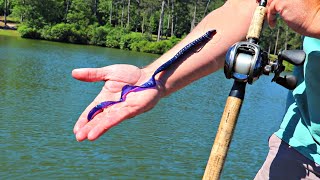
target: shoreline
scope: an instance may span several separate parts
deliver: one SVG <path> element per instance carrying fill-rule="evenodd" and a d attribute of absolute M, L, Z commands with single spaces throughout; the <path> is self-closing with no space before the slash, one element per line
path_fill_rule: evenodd
<path fill-rule="evenodd" d="M 21 37 L 21 34 L 15 29 L 9 29 L 3 28 L 1 25 L 0 30 L 0 37 L 1 35 L 5 36 L 20 37 Z M 284 64 L 286 73 L 287 72 L 292 72 L 293 70 L 293 65 L 290 64 L 285 61 Z M 278 57 L 275 55 L 269 55 L 271 59 L 275 59 Z M 69 43 L 71 42 L 60 42 L 63 43 Z M 52 40 L 48 40 L 44 39 L 46 41 L 50 41 Z M 91 45 L 89 44 L 82 44 L 85 45 Z M 77 43 L 70 43 L 72 44 L 76 44 Z M 153 54 L 157 54 L 155 53 L 150 53 Z M 34 40 L 38 40 L 40 39 L 36 39 Z M 55 42 L 57 41 L 53 41 L 51 42 Z M 93 46 L 97 46 L 99 45 L 95 45 Z M 118 49 L 120 48 L 115 48 Z M 131 51 L 133 50 L 128 50 Z"/>
<path fill-rule="evenodd" d="M 6 36 L 21 37 L 19 32 L 16 30 L 10 29 L 6 29 L 0 28 L 0 35 Z"/>
<path fill-rule="evenodd" d="M 4 22 L 3 16 L 0 16 L 0 29 L 6 29 L 13 30 L 17 30 L 18 24 L 20 24 L 10 19 L 7 19 L 6 24 Z"/>

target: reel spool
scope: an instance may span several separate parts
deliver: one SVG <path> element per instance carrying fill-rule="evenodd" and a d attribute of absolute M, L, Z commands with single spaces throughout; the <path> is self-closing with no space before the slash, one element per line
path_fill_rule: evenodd
<path fill-rule="evenodd" d="M 239 82 L 246 82 L 251 84 L 260 77 L 263 72 L 263 68 L 267 63 L 267 54 L 261 50 L 260 46 L 254 43 L 248 42 L 239 42 L 230 47 L 227 53 L 224 68 L 224 72 L 227 79 L 231 79 L 232 78 Z"/>

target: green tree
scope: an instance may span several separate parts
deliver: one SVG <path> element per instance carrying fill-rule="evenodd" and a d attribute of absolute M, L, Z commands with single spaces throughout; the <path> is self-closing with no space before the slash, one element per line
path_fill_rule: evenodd
<path fill-rule="evenodd" d="M 97 11 L 97 18 L 100 25 L 105 25 L 107 23 L 112 24 L 113 5 L 113 0 L 100 0 L 98 4 Z"/>
<path fill-rule="evenodd" d="M 111 47 L 119 47 L 127 49 L 134 49 L 139 51 L 160 53 L 174 43 L 162 42 L 164 34 L 166 40 L 171 39 L 170 36 L 179 38 L 189 33 L 192 28 L 198 24 L 205 15 L 224 4 L 225 0 L 164 0 L 0 0 L 0 12 L 4 15 L 5 5 L 7 1 L 7 14 L 20 20 L 22 24 L 20 31 L 24 37 L 37 38 L 42 38 L 50 40 L 80 43 L 87 43 Z M 260 45 L 269 53 L 276 54 L 281 50 L 286 49 L 296 49 L 301 47 L 301 36 L 289 29 L 284 22 L 279 21 L 275 29 L 265 28 L 260 41 Z M 131 42 L 138 39 L 135 33 L 127 37 L 121 46 L 119 43 L 119 37 L 131 32 L 141 32 L 146 37 L 143 42 L 135 44 Z M 152 41 L 156 41 L 156 35 L 158 35 L 158 43 Z M 163 50 L 158 51 L 154 48 L 160 48 Z M 145 42 L 151 41 L 149 44 Z M 134 44 L 133 48 L 130 47 Z"/>
<path fill-rule="evenodd" d="M 67 22 L 75 25 L 77 29 L 84 29 L 95 22 L 96 22 L 96 19 L 92 10 L 92 7 L 94 7 L 94 3 L 93 1 L 83 0 L 73 0 L 71 4 L 70 9 L 67 15 Z"/>
<path fill-rule="evenodd" d="M 41 28 L 42 28 L 46 25 L 51 24 L 55 24 L 60 22 L 63 20 L 64 12 L 63 13 L 64 1 L 62 0 L 48 0 L 44 1 L 40 0 L 16 0 L 12 3 L 14 3 L 14 8 L 13 6 L 12 13 L 14 17 L 20 18 L 20 21 L 23 22 L 30 27 Z"/>

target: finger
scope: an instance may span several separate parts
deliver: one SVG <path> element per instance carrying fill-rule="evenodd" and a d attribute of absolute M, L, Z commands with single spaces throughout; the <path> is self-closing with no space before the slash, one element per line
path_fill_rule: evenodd
<path fill-rule="evenodd" d="M 267 6 L 271 6 L 269 5 L 271 4 L 273 0 L 268 0 L 267 2 Z M 259 2 L 260 2 L 260 1 L 259 0 Z"/>
<path fill-rule="evenodd" d="M 72 71 L 72 75 L 74 78 L 82 81 L 91 82 L 106 80 L 106 78 L 108 74 L 108 70 L 105 66 L 105 68 L 85 68 L 75 69 Z"/>
<path fill-rule="evenodd" d="M 81 122 L 81 118 L 77 124 L 76 137 L 78 141 L 82 141 L 86 139 L 91 140 L 95 140 L 98 138 L 111 128 L 116 125 L 120 123 L 126 119 L 131 118 L 137 115 L 149 110 L 154 106 L 155 102 L 152 100 L 159 99 L 153 96 L 157 94 L 155 89 L 151 89 L 147 90 L 152 94 L 147 96 L 142 95 L 137 97 L 136 92 L 131 93 L 126 97 L 126 101 L 115 104 L 104 109 L 104 111 L 95 116 L 89 123 L 86 119 Z M 152 104 L 148 105 L 148 102 Z"/>
<path fill-rule="evenodd" d="M 151 109 L 154 105 L 148 105 L 148 103 L 155 104 L 153 100 L 157 99 L 156 97 L 151 95 L 149 96 L 137 96 L 136 92 L 133 92 L 127 96 L 127 100 L 118 104 L 115 105 L 108 108 L 108 111 L 104 118 L 98 125 L 93 128 L 92 129 L 87 136 L 87 139 L 92 141 L 97 139 L 110 129 L 125 120 L 136 116 Z M 148 91 L 156 94 L 155 89 L 149 89 Z"/>
<path fill-rule="evenodd" d="M 94 117 L 94 119 L 88 122 L 88 120 L 86 123 L 83 127 L 79 129 L 76 135 L 76 139 L 79 141 L 82 141 L 86 139 L 91 140 L 95 140 L 105 133 L 106 131 L 114 126 L 115 126 L 124 120 L 130 117 L 132 117 L 130 112 L 131 111 L 127 110 L 131 108 L 124 107 L 126 103 L 121 104 L 113 106 L 104 110 L 103 112 Z"/>
<path fill-rule="evenodd" d="M 76 134 L 77 134 L 79 130 L 83 127 L 88 123 L 88 119 L 87 118 L 88 114 L 91 110 L 93 108 L 101 102 L 103 98 L 109 97 L 110 99 L 112 96 L 112 94 L 105 92 L 102 90 L 94 100 L 94 101 L 90 103 L 84 111 L 83 111 L 75 125 L 73 130 L 75 135 Z"/>
<path fill-rule="evenodd" d="M 74 134 L 77 134 L 81 128 L 85 126 L 89 121 L 88 122 L 87 116 L 90 110 L 95 106 L 97 106 L 95 105 L 99 103 L 92 102 L 83 112 L 80 116 L 78 120 L 75 125 L 73 130 Z"/>
<path fill-rule="evenodd" d="M 277 15 L 278 11 L 277 12 L 276 6 L 277 0 L 275 0 L 271 1 L 269 4 L 268 2 L 268 7 L 267 20 L 270 27 L 274 28 L 276 24 Z"/>
<path fill-rule="evenodd" d="M 133 117 L 128 109 L 131 107 L 127 107 L 117 110 L 119 111 L 108 112 L 108 115 L 96 126 L 88 133 L 87 138 L 88 140 L 92 141 L 97 139 L 101 136 L 111 128 L 117 125 L 123 121 L 131 117 Z"/>
<path fill-rule="evenodd" d="M 88 123 L 88 121 L 86 117 L 84 116 L 82 114 L 76 123 L 73 129 L 74 134 L 77 134 L 82 127 L 86 124 Z"/>
<path fill-rule="evenodd" d="M 87 139 L 88 134 L 94 127 L 98 126 L 101 121 L 101 114 L 103 113 L 99 114 L 100 116 L 94 118 L 93 120 L 89 121 L 86 120 L 86 123 L 80 128 L 79 129 L 76 134 L 76 137 L 77 141 L 82 141 L 86 139 Z"/>
<path fill-rule="evenodd" d="M 105 91 L 102 88 L 102 90 L 94 100 L 93 102 L 88 105 L 88 106 L 83 112 L 80 116 L 73 129 L 74 133 L 75 134 L 77 135 L 80 130 L 89 123 L 88 118 L 87 118 L 89 113 L 92 109 L 103 101 L 105 101 L 107 97 L 110 101 L 117 101 L 120 95 L 121 94 L 116 93 L 112 93 Z M 106 109 L 104 109 L 104 111 L 96 116 L 95 117 L 94 119 L 100 119 L 98 118 L 102 115 L 106 116 Z M 91 120 L 91 121 L 96 122 L 96 121 Z"/>
<path fill-rule="evenodd" d="M 88 115 L 92 108 L 96 106 L 96 105 L 100 103 L 99 102 L 95 100 L 96 101 L 94 101 L 83 111 L 78 120 L 74 126 L 73 131 L 74 134 L 77 134 L 81 128 L 82 129 L 85 125 L 87 125 L 89 121 L 88 120 Z M 100 93 L 96 99 L 99 99 L 99 95 L 100 97 L 101 95 Z M 100 114 L 102 114 L 101 112 Z"/>

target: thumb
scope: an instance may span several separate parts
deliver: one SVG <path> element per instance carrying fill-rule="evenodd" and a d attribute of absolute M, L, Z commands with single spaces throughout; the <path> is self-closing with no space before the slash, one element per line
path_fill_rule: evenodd
<path fill-rule="evenodd" d="M 279 7 L 277 6 L 276 6 L 278 2 L 279 1 L 274 0 L 270 2 L 269 0 L 268 4 L 267 17 L 268 23 L 271 28 L 274 28 L 276 26 L 278 13 L 279 12 L 277 8 Z"/>
<path fill-rule="evenodd" d="M 107 71 L 102 68 L 81 68 L 79 69 L 74 69 L 72 72 L 72 77 L 79 80 L 88 82 L 92 82 L 106 80 L 107 72 Z"/>

